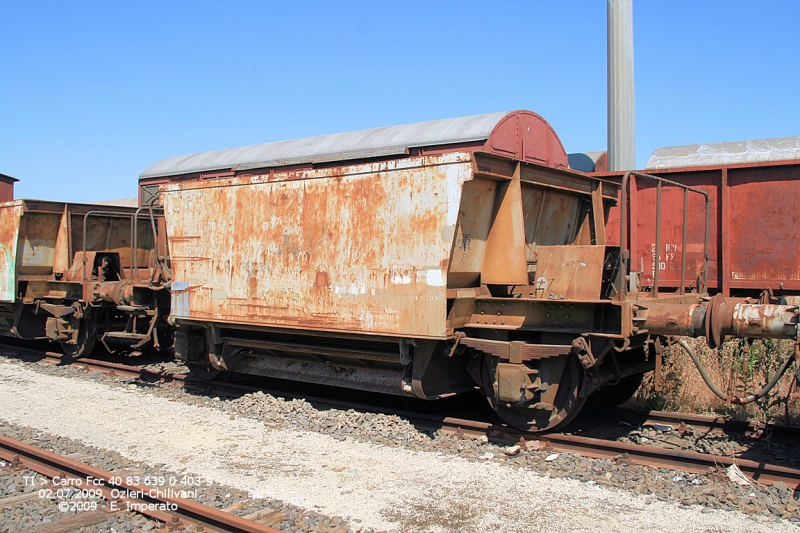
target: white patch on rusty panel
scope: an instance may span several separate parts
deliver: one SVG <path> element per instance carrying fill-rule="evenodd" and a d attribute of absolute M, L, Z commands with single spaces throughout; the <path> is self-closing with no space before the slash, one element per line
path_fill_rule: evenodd
<path fill-rule="evenodd" d="M 171 316 L 179 318 L 189 318 L 189 290 L 190 285 L 188 282 L 175 280 L 172 284 L 171 295 Z"/>
<path fill-rule="evenodd" d="M 452 165 L 448 167 L 446 177 L 446 191 L 447 199 L 446 226 L 442 228 L 441 236 L 443 241 L 448 245 L 451 245 L 455 234 L 461 203 L 464 182 L 471 178 L 471 174 L 470 165 Z"/>
<path fill-rule="evenodd" d="M 15 259 L 9 248 L 0 242 L 0 299 L 9 302 L 13 302 L 15 298 L 15 270 L 16 264 Z"/>
<path fill-rule="evenodd" d="M 269 243 L 267 247 L 268 256 L 271 258 L 282 255 L 282 251 L 280 245 L 273 243 Z"/>
<path fill-rule="evenodd" d="M 395 285 L 402 285 L 411 284 L 412 279 L 410 274 L 411 270 L 401 267 L 392 267 L 392 275 L 390 279 L 391 283 Z"/>
<path fill-rule="evenodd" d="M 441 268 L 432 268 L 425 271 L 426 276 L 425 277 L 426 284 L 430 286 L 440 287 L 445 285 L 443 273 Z"/>
<path fill-rule="evenodd" d="M 462 192 L 462 185 L 465 180 L 463 166 L 453 165 L 448 168 L 446 176 L 447 205 L 446 224 L 454 227 L 457 222 Z"/>
<path fill-rule="evenodd" d="M 360 324 L 363 329 L 371 329 L 374 325 L 374 320 L 373 315 L 368 311 L 364 311 L 360 316 Z"/>
<path fill-rule="evenodd" d="M 353 282 L 346 285 L 338 285 L 331 283 L 329 287 L 335 295 L 346 294 L 354 295 L 355 296 L 368 294 L 368 285 L 364 282 L 357 283 Z M 373 296 L 375 293 L 375 288 L 369 288 Z"/>
<path fill-rule="evenodd" d="M 22 259 L 23 265 L 36 266 L 49 266 L 53 265 L 55 253 L 54 241 L 41 239 L 24 239 L 23 244 L 23 255 Z"/>

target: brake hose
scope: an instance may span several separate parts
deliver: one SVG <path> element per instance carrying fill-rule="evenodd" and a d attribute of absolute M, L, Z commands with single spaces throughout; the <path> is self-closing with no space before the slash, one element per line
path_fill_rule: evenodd
<path fill-rule="evenodd" d="M 743 397 L 726 395 L 711 381 L 698 357 L 685 340 L 679 338 L 678 342 L 692 359 L 700 374 L 706 384 L 718 397 L 727 402 L 738 405 L 744 405 L 755 401 L 766 395 L 773 388 L 788 369 L 792 362 L 800 356 L 800 344 L 795 344 L 793 352 L 785 361 L 777 372 L 772 378 L 759 392 Z"/>

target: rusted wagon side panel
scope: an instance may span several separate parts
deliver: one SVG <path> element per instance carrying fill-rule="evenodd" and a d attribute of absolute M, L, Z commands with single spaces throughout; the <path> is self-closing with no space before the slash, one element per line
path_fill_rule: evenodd
<path fill-rule="evenodd" d="M 25 213 L 21 218 L 19 227 L 21 260 L 19 261 L 17 275 L 48 275 L 52 273 L 53 265 L 55 256 L 56 242 L 60 225 L 61 216 L 57 213 Z"/>
<path fill-rule="evenodd" d="M 243 324 L 432 338 L 445 338 L 447 271 L 463 183 L 472 175 L 469 155 L 457 153 L 376 164 L 282 175 L 278 174 L 206 181 L 164 186 L 162 193 L 168 227 L 176 292 L 173 301 L 172 317 Z"/>
<path fill-rule="evenodd" d="M 575 195 L 528 185 L 522 187 L 522 196 L 524 205 L 526 242 L 528 246 L 528 261 L 535 261 L 536 255 L 533 247 L 538 246 L 572 244 L 581 213 L 581 199 Z"/>
<path fill-rule="evenodd" d="M 0 301 L 7 302 L 14 302 L 16 293 L 16 277 L 17 253 L 20 219 L 23 210 L 20 202 L 10 202 L 0 205 Z"/>
<path fill-rule="evenodd" d="M 725 288 L 736 289 L 745 287 L 767 287 L 800 290 L 800 233 L 798 229 L 800 222 L 800 161 L 791 166 L 770 166 L 747 168 L 732 168 L 727 170 L 727 176 L 720 175 L 724 195 L 726 180 L 729 209 L 723 208 L 721 224 L 723 231 L 720 238 L 728 255 L 721 258 L 724 265 L 724 277 L 721 281 Z"/>
<path fill-rule="evenodd" d="M 706 167 L 667 169 L 646 172 L 705 191 L 709 196 L 709 290 L 727 295 L 755 292 L 768 288 L 800 292 L 800 239 L 796 230 L 800 221 L 800 161 L 790 161 Z M 659 250 L 655 251 L 655 229 L 656 185 L 640 180 L 632 190 L 628 206 L 630 219 L 631 268 L 642 273 L 643 286 L 652 286 L 655 266 L 659 265 L 659 286 L 677 288 L 680 284 L 684 201 L 682 192 L 666 184 L 662 191 L 662 236 Z M 701 271 L 705 220 L 703 201 L 699 195 L 690 195 L 688 214 L 688 243 L 686 248 L 687 282 L 694 282 Z M 619 207 L 613 207 L 607 228 L 608 241 L 619 244 Z M 600 177 L 621 179 L 622 173 L 602 173 Z"/>
<path fill-rule="evenodd" d="M 463 192 L 455 232 L 455 236 L 447 280 L 448 287 L 455 288 L 475 287 L 479 285 L 483 259 L 492 219 L 492 214 L 496 188 L 496 183 L 490 180 L 477 178 L 463 184 Z"/>

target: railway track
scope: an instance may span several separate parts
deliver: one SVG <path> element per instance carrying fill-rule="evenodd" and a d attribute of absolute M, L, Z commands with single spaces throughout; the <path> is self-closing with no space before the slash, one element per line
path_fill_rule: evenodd
<path fill-rule="evenodd" d="M 709 431 L 734 432 L 747 432 L 751 433 L 768 432 L 772 437 L 791 439 L 796 440 L 800 438 L 800 428 L 776 424 L 769 424 L 736 420 L 731 420 L 719 417 L 687 413 L 678 413 L 659 411 L 639 411 L 621 408 L 616 410 L 633 418 L 641 417 L 645 413 L 647 420 L 642 424 L 651 426 L 666 425 L 676 428 L 688 425 L 703 428 Z"/>
<path fill-rule="evenodd" d="M 769 485 L 780 482 L 791 488 L 800 488 L 800 469 L 732 457 L 669 449 L 657 446 L 642 445 L 563 433 L 550 433 L 542 434 L 522 432 L 506 426 L 453 418 L 441 418 L 442 426 L 453 432 L 473 435 L 485 434 L 490 438 L 507 441 L 516 440 L 524 447 L 528 441 L 533 440 L 545 443 L 545 448 L 557 453 L 572 453 L 588 457 L 618 461 L 629 464 L 689 472 L 705 471 L 710 467 L 722 467 L 727 468 L 735 464 L 742 473 L 757 482 Z M 662 413 L 656 413 L 654 417 L 659 418 Z"/>
<path fill-rule="evenodd" d="M 530 441 L 538 441 L 538 445 L 555 453 L 570 453 L 592 458 L 607 459 L 626 464 L 691 472 L 706 471 L 711 467 L 727 468 L 734 465 L 755 482 L 768 485 L 780 482 L 793 489 L 800 489 L 800 469 L 735 457 L 672 449 L 654 445 L 645 445 L 560 432 L 533 433 L 517 430 L 504 424 L 395 409 L 378 408 L 372 405 L 292 393 L 267 391 L 263 388 L 236 383 L 196 381 L 183 374 L 156 370 L 92 359 L 69 360 L 54 352 L 43 352 L 26 348 L 9 347 L 19 355 L 46 361 L 56 364 L 68 364 L 89 370 L 146 381 L 156 381 L 184 386 L 188 383 L 211 391 L 215 394 L 236 397 L 259 391 L 269 392 L 288 399 L 303 398 L 319 407 L 374 412 L 403 417 L 417 427 L 438 430 L 466 438 L 479 438 L 484 436 L 492 440 L 512 444 L 519 443 L 523 448 Z M 677 429 L 689 425 L 724 434 L 751 431 L 766 431 L 774 435 L 797 440 L 800 436 L 799 428 L 750 423 L 700 415 L 671 413 L 655 411 L 643 412 L 624 410 L 633 418 L 644 419 L 644 425 Z"/>
<path fill-rule="evenodd" d="M 0 459 L 6 462 L 5 470 L 11 472 L 25 470 L 33 471 L 50 479 L 35 492 L 15 497 L 20 505 L 33 497 L 59 499 L 59 509 L 66 504 L 67 510 L 78 511 L 71 515 L 65 513 L 65 518 L 42 525 L 37 531 L 65 531 L 97 524 L 124 510 L 135 512 L 162 523 L 167 531 L 182 531 L 192 525 L 195 531 L 242 533 L 278 533 L 278 530 L 178 496 L 186 492 L 174 483 L 149 482 L 139 483 L 124 474 L 109 472 L 10 438 L 0 436 Z M 86 497 L 68 500 L 58 495 L 66 488 Z M 104 506 L 97 506 L 94 498 L 101 498 L 106 501 Z M 15 502 L 6 502 L 2 507 L 6 508 Z"/>

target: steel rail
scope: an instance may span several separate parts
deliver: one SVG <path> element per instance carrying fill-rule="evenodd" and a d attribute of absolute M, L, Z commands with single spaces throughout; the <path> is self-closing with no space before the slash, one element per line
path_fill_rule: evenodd
<path fill-rule="evenodd" d="M 741 471 L 759 483 L 772 484 L 777 481 L 783 482 L 789 487 L 800 489 L 800 470 L 751 460 L 607 440 L 560 433 L 538 433 L 521 431 L 504 425 L 487 422 L 383 408 L 359 403 L 312 396 L 281 391 L 274 394 L 287 398 L 301 398 L 316 405 L 345 410 L 352 409 L 401 416 L 416 426 L 442 430 L 454 434 L 475 437 L 483 435 L 494 440 L 510 443 L 537 440 L 542 442 L 554 452 L 573 453 L 587 457 L 622 460 L 630 464 L 692 472 L 708 467 L 737 465 Z M 693 424 L 711 426 L 730 431 L 756 429 L 760 426 L 745 422 L 731 421 L 720 418 L 651 411 L 639 413 L 650 419 L 658 419 L 675 423 L 686 422 Z M 186 377 L 182 375 L 149 370 L 96 360 L 79 359 L 70 361 L 74 364 L 114 373 L 153 379 L 186 383 Z M 241 395 L 265 389 L 230 383 L 187 380 L 195 385 L 205 386 L 213 390 L 224 390 L 227 395 Z M 796 438 L 799 429 L 776 425 L 775 429 Z M 63 362 L 61 355 L 50 352 L 47 356 L 49 360 Z M 763 425 L 767 430 L 773 426 Z"/>
<path fill-rule="evenodd" d="M 166 494 L 153 493 L 154 487 L 126 481 L 125 476 L 119 476 L 39 448 L 0 435 L 0 457 L 9 463 L 8 470 L 29 469 L 52 479 L 58 479 L 73 487 L 86 488 L 101 492 L 104 499 L 116 510 L 131 510 L 164 523 L 172 529 L 183 528 L 190 524 L 203 525 L 206 531 L 215 531 L 231 533 L 280 533 L 276 529 L 185 499 Z M 172 512 L 161 510 L 157 507 L 168 508 L 178 507 L 176 511 Z"/>
<path fill-rule="evenodd" d="M 646 419 L 647 422 L 662 422 L 668 424 L 684 424 L 712 430 L 719 430 L 726 433 L 733 432 L 738 432 L 742 433 L 760 431 L 768 432 L 773 437 L 796 440 L 800 440 L 800 427 L 777 424 L 770 424 L 740 420 L 733 420 L 720 417 L 687 413 L 680 413 L 657 411 L 639 411 L 632 409 L 616 408 L 617 411 Z"/>
<path fill-rule="evenodd" d="M 800 488 L 800 469 L 786 467 L 745 459 L 651 446 L 559 433 L 534 433 L 521 431 L 505 426 L 454 418 L 441 418 L 442 425 L 455 429 L 456 433 L 462 432 L 468 434 L 484 432 L 489 436 L 499 440 L 524 442 L 534 440 L 546 443 L 548 449 L 562 453 L 573 453 L 587 457 L 620 460 L 630 464 L 690 472 L 695 472 L 702 468 L 721 466 L 728 467 L 735 464 L 742 472 L 759 483 L 770 485 L 779 481 L 794 489 Z"/>

